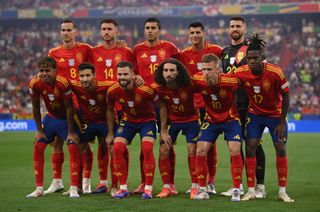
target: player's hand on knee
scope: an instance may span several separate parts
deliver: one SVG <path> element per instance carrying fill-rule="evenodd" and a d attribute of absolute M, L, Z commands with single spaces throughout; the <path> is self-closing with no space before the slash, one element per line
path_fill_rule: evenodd
<path fill-rule="evenodd" d="M 109 134 L 107 135 L 105 140 L 108 145 L 108 146 L 113 145 L 114 141 L 114 135 L 111 135 Z"/>
<path fill-rule="evenodd" d="M 69 132 L 68 134 L 67 141 L 71 141 L 76 143 L 77 144 L 81 143 L 80 142 L 80 140 L 78 136 L 75 132 Z"/>
<path fill-rule="evenodd" d="M 47 139 L 43 131 L 37 131 L 37 132 L 34 137 L 34 142 L 33 143 L 37 142 L 44 139 L 46 140 Z"/>
<path fill-rule="evenodd" d="M 281 143 L 286 141 L 286 122 L 280 122 L 276 127 L 274 131 L 275 136 L 277 133 L 278 135 L 278 141 L 281 142 Z"/>

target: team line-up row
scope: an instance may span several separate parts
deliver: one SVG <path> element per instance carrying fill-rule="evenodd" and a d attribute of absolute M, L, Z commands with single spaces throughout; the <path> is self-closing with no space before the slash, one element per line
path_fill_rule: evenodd
<path fill-rule="evenodd" d="M 76 29 L 72 21 L 64 21 L 61 25 L 62 45 L 51 50 L 48 57 L 42 58 L 39 62 L 39 73 L 30 83 L 30 93 L 32 98 L 33 112 L 38 131 L 35 137 L 34 156 L 34 165 L 37 189 L 26 197 L 38 197 L 44 195 L 43 184 L 43 171 L 44 151 L 47 144 L 54 141 L 55 145 L 52 157 L 54 173 L 54 180 L 46 193 L 51 193 L 63 189 L 61 178 L 62 156 L 62 140 L 67 140 L 70 157 L 70 190 L 66 193 L 71 197 L 79 197 L 78 187 L 82 187 L 84 193 L 91 193 L 90 180 L 92 161 L 92 153 L 87 142 L 93 140 L 97 136 L 99 141 L 98 158 L 100 181 L 94 193 L 106 192 L 107 188 L 108 152 L 110 147 L 111 155 L 112 189 L 120 183 L 120 189 L 113 193 L 114 198 L 126 198 L 129 194 L 126 182 L 128 171 L 128 151 L 126 147 L 131 141 L 136 133 L 141 133 L 141 154 L 142 184 L 134 191 L 142 194 L 143 199 L 151 199 L 155 165 L 153 146 L 156 136 L 154 104 L 158 107 L 161 121 L 159 167 L 164 186 L 157 197 L 164 198 L 177 193 L 173 183 L 175 155 L 173 145 L 181 129 L 187 140 L 189 169 L 191 178 L 190 199 L 208 199 L 207 178 L 209 170 L 209 193 L 214 191 L 214 160 L 208 159 L 217 153 L 213 144 L 220 133 L 224 132 L 231 158 L 231 169 L 233 188 L 223 194 L 230 196 L 232 201 L 240 201 L 243 161 L 241 154 L 241 145 L 244 123 L 240 124 L 240 119 L 248 116 L 246 127 L 246 156 L 245 161 L 248 186 L 248 191 L 241 200 L 250 200 L 260 196 L 265 197 L 264 185 L 258 182 L 256 190 L 256 155 L 263 129 L 269 127 L 277 154 L 277 166 L 279 186 L 279 199 L 285 202 L 294 202 L 286 193 L 287 169 L 287 158 L 285 148 L 287 131 L 285 119 L 289 104 L 288 85 L 280 68 L 272 64 L 264 62 L 264 52 L 265 42 L 255 33 L 248 43 L 244 41 L 245 23 L 243 17 L 233 17 L 230 21 L 230 35 L 233 41 L 240 42 L 224 49 L 221 55 L 208 51 L 197 52 L 193 47 L 201 46 L 205 51 L 211 46 L 203 41 L 204 27 L 200 22 L 190 23 L 190 40 L 194 44 L 180 53 L 191 51 L 191 57 L 186 56 L 168 60 L 167 42 L 159 40 L 160 22 L 154 18 L 147 19 L 145 23 L 146 41 L 136 46 L 133 52 L 135 56 L 133 62 L 117 53 L 111 53 L 116 49 L 129 49 L 117 44 L 115 37 L 106 32 L 118 26 L 114 21 L 108 19 L 101 22 L 101 32 L 106 44 L 114 44 L 111 50 L 102 45 L 103 48 L 95 60 L 91 53 L 89 63 L 82 63 L 85 55 L 73 50 L 84 45 L 78 45 L 70 34 Z M 71 90 L 77 100 L 81 118 L 77 120 L 81 126 L 80 142 L 73 125 L 74 115 L 71 97 Z M 235 93 L 239 91 L 239 86 L 249 99 L 248 115 L 246 113 L 245 100 L 235 103 Z M 40 104 L 40 96 L 44 100 L 48 113 L 41 123 Z M 196 108 L 205 108 L 206 115 L 200 128 Z M 118 126 L 114 127 L 115 119 L 114 108 L 121 109 L 122 115 Z M 219 56 L 222 60 L 222 68 L 227 74 L 220 74 L 219 69 Z M 104 73 L 105 79 L 99 81 L 98 73 Z M 237 99 L 246 99 L 242 94 L 237 94 Z M 103 72 L 99 68 L 99 62 L 104 65 Z M 118 81 L 106 78 L 115 76 Z M 148 68 L 141 68 L 139 64 L 144 64 Z M 147 74 L 142 74 L 141 70 L 148 70 Z M 73 51 L 74 58 L 68 58 Z M 80 170 L 83 166 L 83 176 Z"/>

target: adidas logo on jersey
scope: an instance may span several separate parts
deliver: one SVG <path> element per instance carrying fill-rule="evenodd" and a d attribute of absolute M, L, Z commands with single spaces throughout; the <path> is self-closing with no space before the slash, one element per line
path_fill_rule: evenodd
<path fill-rule="evenodd" d="M 147 135 L 154 135 L 152 131 L 148 131 L 150 132 L 147 132 Z"/>
<path fill-rule="evenodd" d="M 192 60 L 187 64 L 193 65 L 194 63 L 194 61 Z"/>
<path fill-rule="evenodd" d="M 101 57 L 100 56 L 97 60 L 97 62 L 102 62 L 103 61 Z"/>
<path fill-rule="evenodd" d="M 240 137 L 241 136 L 237 135 L 232 138 L 237 139 L 238 139 L 239 141 Z"/>
<path fill-rule="evenodd" d="M 142 58 L 147 58 L 147 56 L 145 52 L 141 57 Z"/>
<path fill-rule="evenodd" d="M 62 58 L 60 58 L 58 62 L 61 63 L 66 61 Z"/>

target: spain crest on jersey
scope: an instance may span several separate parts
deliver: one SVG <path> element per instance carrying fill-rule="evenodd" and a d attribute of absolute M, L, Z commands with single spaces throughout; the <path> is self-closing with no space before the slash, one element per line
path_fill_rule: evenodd
<path fill-rule="evenodd" d="M 235 57 L 230 57 L 229 63 L 232 65 L 234 65 L 235 61 Z"/>
<path fill-rule="evenodd" d="M 263 83 L 263 87 L 265 91 L 269 91 L 271 84 L 269 81 L 270 80 L 264 80 Z"/>
<path fill-rule="evenodd" d="M 133 106 L 134 108 L 134 103 L 135 102 L 131 101 L 126 102 L 128 103 L 128 106 L 132 108 Z"/>
<path fill-rule="evenodd" d="M 161 59 L 164 59 L 166 55 L 166 54 L 165 50 L 161 48 L 159 51 L 159 55 Z"/>
<path fill-rule="evenodd" d="M 214 94 L 212 94 L 210 95 L 212 100 L 215 101 L 217 100 L 217 96 Z"/>
<path fill-rule="evenodd" d="M 83 59 L 83 56 L 81 52 L 77 52 L 76 55 L 77 61 L 79 61 L 79 63 L 82 63 Z"/>
<path fill-rule="evenodd" d="M 94 99 L 89 99 L 89 104 L 93 106 L 97 103 L 96 102 Z"/>
<path fill-rule="evenodd" d="M 174 104 L 179 104 L 180 103 L 180 99 L 178 98 L 172 98 Z"/>
<path fill-rule="evenodd" d="M 69 66 L 74 66 L 75 64 L 75 59 L 68 59 L 68 62 Z"/>
<path fill-rule="evenodd" d="M 223 100 L 227 95 L 227 91 L 224 89 L 220 89 L 219 91 L 219 95 Z"/>
<path fill-rule="evenodd" d="M 115 56 L 115 61 L 117 65 L 122 59 L 121 53 L 120 55 L 118 52 Z"/>
<path fill-rule="evenodd" d="M 260 86 L 253 86 L 254 93 L 258 93 L 256 94 L 260 93 L 261 89 Z"/>
<path fill-rule="evenodd" d="M 155 62 L 157 61 L 157 55 L 150 55 L 150 61 L 154 63 Z"/>
<path fill-rule="evenodd" d="M 197 64 L 197 68 L 200 72 L 202 69 L 202 64 L 203 63 L 199 62 Z"/>
<path fill-rule="evenodd" d="M 50 101 L 54 101 L 55 99 L 55 98 L 54 94 L 48 94 L 48 98 Z"/>
<path fill-rule="evenodd" d="M 105 65 L 108 67 L 110 67 L 112 64 L 112 60 L 110 59 L 106 59 L 105 61 Z"/>

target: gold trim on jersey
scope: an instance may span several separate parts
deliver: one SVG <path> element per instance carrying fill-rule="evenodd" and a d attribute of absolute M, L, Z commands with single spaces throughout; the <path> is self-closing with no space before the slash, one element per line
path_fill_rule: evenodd
<path fill-rule="evenodd" d="M 65 78 L 58 76 L 57 75 L 56 80 L 60 82 L 66 87 L 68 87 L 69 83 L 68 82 Z"/>
<path fill-rule="evenodd" d="M 40 77 L 39 79 L 36 75 L 33 79 L 31 79 L 30 83 L 30 87 L 33 87 L 35 83 L 39 82 L 40 81 Z"/>
<path fill-rule="evenodd" d="M 138 87 L 138 89 L 142 90 L 152 95 L 154 94 L 154 90 L 149 87 L 145 86 L 141 86 L 143 87 Z"/>
<path fill-rule="evenodd" d="M 281 69 L 278 67 L 271 64 L 265 64 L 265 70 L 275 73 L 281 78 L 281 81 L 284 77 L 285 79 L 285 77 Z"/>
<path fill-rule="evenodd" d="M 121 86 L 117 83 L 116 83 L 110 87 L 107 92 L 108 94 L 114 90 L 120 87 Z"/>
<path fill-rule="evenodd" d="M 239 83 L 237 78 L 230 78 L 221 76 L 220 78 L 220 82 L 229 83 L 233 83 L 238 84 Z"/>
<path fill-rule="evenodd" d="M 97 81 L 97 86 L 110 86 L 114 84 L 116 82 L 106 81 Z"/>

